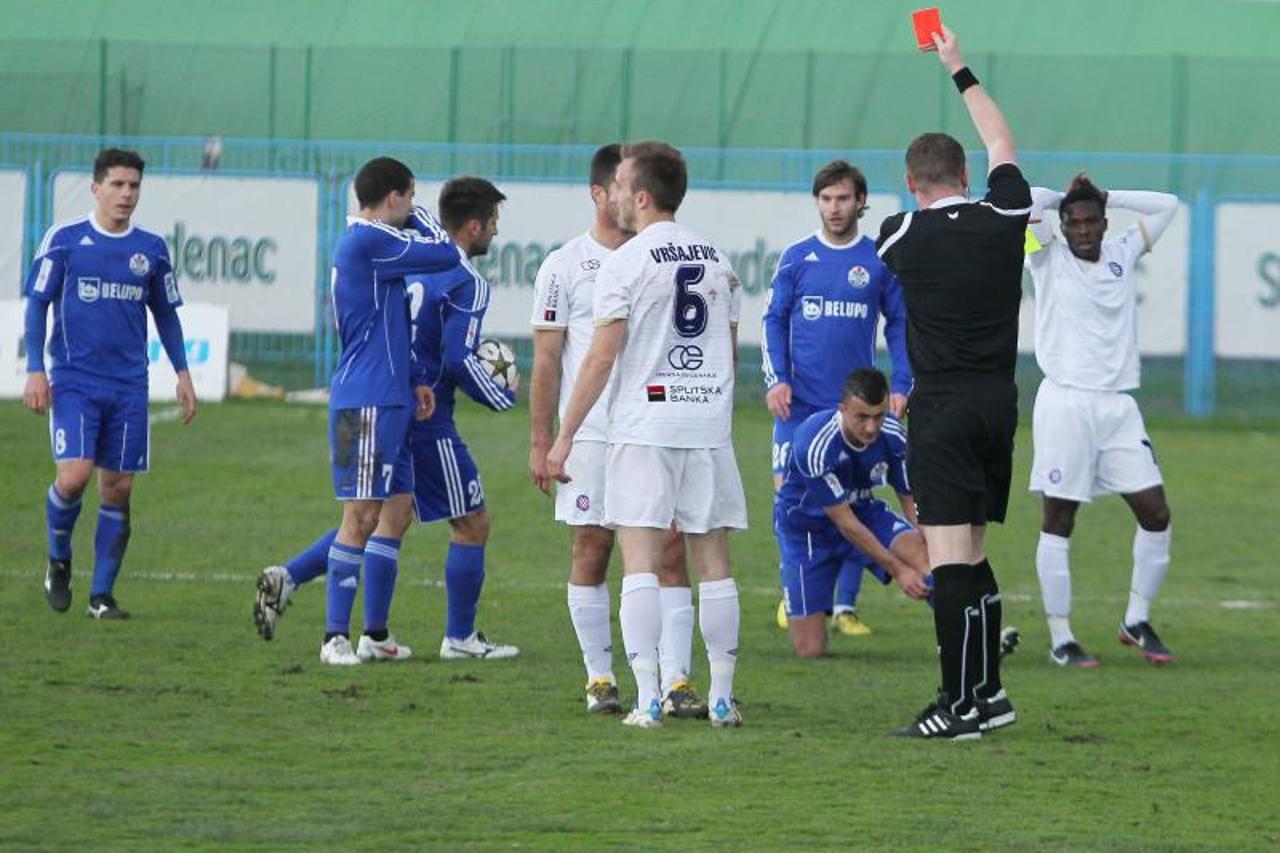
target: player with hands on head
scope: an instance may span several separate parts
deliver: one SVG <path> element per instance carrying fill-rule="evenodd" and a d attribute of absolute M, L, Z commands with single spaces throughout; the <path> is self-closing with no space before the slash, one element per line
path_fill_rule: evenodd
<path fill-rule="evenodd" d="M 100 151 L 94 162 L 91 189 L 96 204 L 88 216 L 50 228 L 38 249 L 24 289 L 28 299 L 25 320 L 27 367 L 23 403 L 36 414 L 50 413 L 50 435 L 56 468 L 55 481 L 47 491 L 48 559 L 44 582 L 45 599 L 56 612 L 65 612 L 71 606 L 71 537 L 81 509 L 81 496 L 97 468 L 100 502 L 94 545 L 94 571 L 86 614 L 97 619 L 128 619 L 114 597 L 114 587 L 131 533 L 130 502 L 135 474 L 149 470 L 147 311 L 152 315 L 165 352 L 177 375 L 176 395 L 185 425 L 196 413 L 196 398 L 186 359 L 182 327 L 176 309 L 183 304 L 164 237 L 131 224 L 140 196 L 145 161 L 133 151 L 111 148 Z M 48 341 L 52 362 L 51 375 L 45 375 L 46 317 L 53 305 L 53 332 Z"/>
<path fill-rule="evenodd" d="M 1141 383 L 1136 326 L 1137 292 L 1132 278 L 1139 258 L 1150 251 L 1171 222 L 1179 206 L 1175 196 L 1158 192 L 1102 190 L 1081 172 L 1062 193 L 1039 187 L 1033 189 L 1032 238 L 1028 260 L 1036 291 L 1036 358 L 1044 375 L 1034 403 L 1031 489 L 1043 494 L 1042 526 L 1036 553 L 1036 566 L 1051 637 L 1050 661 L 1062 666 L 1096 668 L 1099 661 L 1076 640 L 1069 623 L 1072 599 L 1069 561 L 1070 539 L 1079 505 L 1101 495 L 1121 494 L 1136 518 L 1130 596 L 1118 634 L 1123 643 L 1138 646 L 1148 661 L 1165 664 L 1174 657 L 1151 626 L 1149 610 L 1170 565 L 1170 513 L 1155 453 L 1132 392 Z M 1129 209 L 1141 215 L 1138 221 L 1116 237 L 1107 237 L 1107 208 Z M 1042 213 L 1053 207 L 1059 212 L 1061 240 Z"/>

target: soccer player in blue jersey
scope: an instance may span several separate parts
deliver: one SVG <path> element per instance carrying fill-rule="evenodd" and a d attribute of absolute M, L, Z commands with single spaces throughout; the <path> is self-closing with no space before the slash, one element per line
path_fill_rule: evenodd
<path fill-rule="evenodd" d="M 460 265 L 439 274 L 407 276 L 406 289 L 410 313 L 415 385 L 433 388 L 437 407 L 431 416 L 410 426 L 410 442 L 412 501 L 390 501 L 383 507 L 378 530 L 369 544 L 395 553 L 415 514 L 423 523 L 447 519 L 454 529 L 445 567 L 448 614 L 440 654 L 443 659 L 498 659 L 516 656 L 518 647 L 490 642 L 474 625 L 484 576 L 484 551 L 490 529 L 481 480 L 475 464 L 453 421 L 456 388 L 460 387 L 469 396 L 494 411 L 507 411 L 515 405 L 515 392 L 498 386 L 486 365 L 476 357 L 483 318 L 489 303 L 489 286 L 467 259 L 485 255 L 498 228 L 498 206 L 506 197 L 487 180 L 465 176 L 448 182 L 442 189 L 439 208 L 444 227 L 422 207 L 415 208 L 407 224 L 412 229 L 435 238 L 447 229 L 455 244 Z M 324 573 L 324 559 L 337 531 L 330 531 L 286 564 L 262 570 L 254 618 L 263 637 L 269 640 L 296 587 Z M 407 658 L 406 647 L 363 642 L 364 658 L 400 660 Z"/>
<path fill-rule="evenodd" d="M 43 239 L 26 282 L 27 306 L 25 328 L 28 373 L 23 403 L 39 415 L 50 411 L 50 432 L 57 475 L 46 496 L 49 554 L 43 589 L 52 609 L 64 613 L 71 605 L 72 532 L 81 509 L 81 499 L 96 466 L 101 501 L 94 543 L 94 569 L 87 614 L 97 619 L 125 619 L 130 615 L 118 605 L 112 592 L 131 533 L 129 503 L 135 474 L 149 469 L 147 309 L 151 311 L 164 348 L 178 376 L 177 395 L 185 424 L 195 416 L 196 399 L 186 360 L 182 328 L 176 310 L 182 303 L 164 238 L 131 225 L 131 217 L 139 201 L 144 162 L 135 152 L 112 148 L 99 152 L 93 168 L 94 211 L 76 221 L 52 226 Z M 51 376 L 45 372 L 46 318 L 51 304 L 54 312 L 53 336 L 48 341 L 52 363 Z"/>
<path fill-rule="evenodd" d="M 406 512 L 412 503 L 412 467 L 407 440 L 411 419 L 430 415 L 435 399 L 429 387 L 411 383 L 410 324 L 404 276 L 445 271 L 459 266 L 459 254 L 443 231 L 402 230 L 413 211 L 414 177 L 408 166 L 385 156 L 366 163 L 355 176 L 354 187 L 361 212 L 350 221 L 334 252 L 333 302 L 341 344 L 341 356 L 331 384 L 329 437 L 335 496 L 344 503 L 341 524 L 327 552 L 327 618 L 321 661 L 336 665 L 352 665 L 368 659 L 407 658 L 410 652 L 388 633 L 387 623 L 397 572 L 399 536 L 390 534 L 387 516 Z M 355 651 L 349 641 L 349 625 L 362 563 L 365 570 L 365 630 Z"/>
<path fill-rule="evenodd" d="M 897 280 L 876 254 L 874 241 L 859 233 L 858 222 L 866 212 L 868 188 L 864 175 L 845 160 L 835 160 L 818 170 L 811 186 L 822 224 L 816 233 L 792 244 L 781 255 L 769 294 L 763 322 L 762 351 L 767 406 L 775 418 L 772 451 L 775 491 L 787 469 L 795 427 L 817 410 L 834 406 L 841 399 L 844 380 L 850 369 L 874 367 L 877 329 L 883 315 L 893 370 L 888 410 L 896 419 L 903 416 L 912 382 L 905 341 L 905 311 Z M 856 603 L 862 580 L 862 565 L 851 562 L 841 568 L 832 626 L 845 635 L 869 635 L 870 629 L 858 618 Z M 787 628 L 785 603 L 779 606 L 778 626 Z"/>
<path fill-rule="evenodd" d="M 912 598 L 927 597 L 928 554 L 923 537 L 914 526 L 915 508 L 906 472 L 906 434 L 899 421 L 887 413 L 889 389 L 887 380 L 878 370 L 862 368 L 847 375 L 839 404 L 808 416 L 794 431 L 790 458 L 775 502 L 774 527 L 782 556 L 781 575 L 793 646 L 797 655 L 808 658 L 824 656 L 827 648 L 826 618 L 832 606 L 837 574 L 842 565 L 852 562 L 860 566 L 870 559 Z M 905 518 L 896 514 L 873 495 L 873 487 L 887 481 L 897 493 Z"/>

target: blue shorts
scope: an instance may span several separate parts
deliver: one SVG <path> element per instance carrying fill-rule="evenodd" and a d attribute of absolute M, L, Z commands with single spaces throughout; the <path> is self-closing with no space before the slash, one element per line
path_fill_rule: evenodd
<path fill-rule="evenodd" d="M 407 441 L 412 409 L 406 406 L 371 406 L 359 408 L 330 410 L 329 431 L 332 473 L 335 496 L 340 500 L 386 500 L 390 495 L 413 492 L 413 472 Z"/>
<path fill-rule="evenodd" d="M 775 518 L 774 528 L 781 554 L 781 583 L 788 616 L 798 618 L 817 613 L 829 613 L 833 611 L 835 587 L 841 566 L 848 561 L 865 566 L 884 584 L 891 579 L 883 568 L 873 563 L 857 548 L 840 534 L 833 525 L 816 531 L 797 529 L 781 523 Z M 898 536 L 915 528 L 878 500 L 853 506 L 858 518 L 875 536 L 882 546 L 889 549 Z"/>
<path fill-rule="evenodd" d="M 775 416 L 771 449 L 772 469 L 773 474 L 784 474 L 790 459 L 792 438 L 795 430 L 803 421 L 820 409 L 793 403 L 790 409 L 790 417 L 786 422 Z"/>
<path fill-rule="evenodd" d="M 458 518 L 484 508 L 485 504 L 482 481 L 474 461 L 460 435 L 455 431 L 433 434 L 413 433 L 411 440 L 415 511 L 420 522 L 425 523 L 446 519 Z"/>
<path fill-rule="evenodd" d="M 50 432 L 53 455 L 56 462 L 79 459 L 91 459 L 97 467 L 118 472 L 145 472 L 149 466 L 148 389 L 90 389 L 64 381 L 53 384 L 50 417 Z"/>

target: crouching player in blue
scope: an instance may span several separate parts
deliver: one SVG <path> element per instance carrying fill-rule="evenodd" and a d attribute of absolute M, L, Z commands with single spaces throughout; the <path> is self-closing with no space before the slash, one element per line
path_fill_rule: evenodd
<path fill-rule="evenodd" d="M 354 186 L 361 213 L 352 218 L 334 253 L 333 300 L 342 352 L 331 384 L 329 433 L 334 491 L 344 507 L 340 526 L 299 555 L 316 563 L 323 549 L 327 580 L 327 619 L 320 659 L 330 665 L 355 665 L 365 660 L 406 659 L 411 653 L 388 632 L 387 622 L 395 587 L 400 536 L 393 519 L 411 511 L 413 472 L 407 441 L 410 421 L 428 416 L 435 405 L 431 389 L 411 383 L 410 324 L 404 276 L 450 270 L 461 262 L 456 250 L 441 229 L 430 233 L 402 230 L 413 211 L 414 176 L 401 162 L 383 156 L 366 163 L 355 176 Z M 268 639 L 287 600 L 285 578 L 268 570 L 259 579 L 255 615 L 259 630 Z M 349 641 L 349 624 L 363 564 L 365 576 L 365 631 L 356 650 Z M 263 628 L 270 615 L 270 632 Z"/>
<path fill-rule="evenodd" d="M 922 599 L 929 595 L 927 550 L 922 534 L 914 527 L 915 509 L 906 475 L 906 438 L 901 423 L 887 414 L 889 386 L 882 372 L 860 368 L 847 376 L 839 405 L 813 413 L 794 430 L 791 457 L 775 502 L 774 525 L 782 556 L 781 576 L 793 647 L 798 657 L 823 657 L 827 648 L 826 621 L 833 606 L 834 590 L 841 565 L 866 557 L 913 598 Z M 887 481 L 897 493 L 905 519 L 873 496 L 873 487 Z"/>
<path fill-rule="evenodd" d="M 23 403 L 38 415 L 50 412 L 50 432 L 57 475 L 46 496 L 49 553 L 44 583 L 45 598 L 55 611 L 64 612 L 71 606 L 71 541 L 83 494 L 96 466 L 101 501 L 94 541 L 94 571 L 86 615 L 100 619 L 126 619 L 130 613 L 120 608 L 112 592 L 130 536 L 130 503 L 134 474 L 149 469 L 147 309 L 152 313 L 161 341 L 178 377 L 177 397 L 185 424 L 195 415 L 196 399 L 186 361 L 183 333 L 176 309 L 182 304 L 164 238 L 131 225 L 131 217 L 139 200 L 144 161 L 133 151 L 105 148 L 95 159 L 91 189 L 96 201 L 94 210 L 82 219 L 51 227 L 39 248 L 24 289 L 28 300 L 25 329 L 28 372 Z M 51 303 L 55 314 L 50 346 L 52 383 L 45 373 L 46 316 Z"/>

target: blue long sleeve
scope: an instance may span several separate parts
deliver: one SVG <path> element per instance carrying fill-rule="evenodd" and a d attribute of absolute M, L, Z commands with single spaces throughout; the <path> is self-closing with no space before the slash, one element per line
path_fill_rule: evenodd
<path fill-rule="evenodd" d="M 763 333 L 761 339 L 763 376 L 766 387 L 770 388 L 779 383 L 791 381 L 792 354 L 789 350 L 791 317 L 795 295 L 795 287 L 793 275 L 793 260 L 785 255 L 780 260 L 769 293 L 769 298 L 763 318 Z"/>
<path fill-rule="evenodd" d="M 911 392 L 914 383 L 907 350 L 906 335 L 906 311 L 900 285 L 895 276 L 891 274 L 886 278 L 881 297 L 881 311 L 886 320 L 885 336 L 890 354 L 892 367 L 891 392 L 905 395 Z"/>
<path fill-rule="evenodd" d="M 443 331 L 443 368 L 463 391 L 477 402 L 495 411 L 506 411 L 514 406 L 516 398 L 515 393 L 498 385 L 491 376 L 488 368 L 474 353 L 480 339 L 480 328 L 484 310 L 473 312 L 454 310 L 445 319 Z"/>
<path fill-rule="evenodd" d="M 25 315 L 24 332 L 28 372 L 45 372 L 44 353 L 46 339 L 46 320 L 49 303 L 39 298 L 28 298 Z"/>
<path fill-rule="evenodd" d="M 155 324 L 163 347 L 175 371 L 179 373 L 188 369 L 183 331 L 180 320 L 176 311 L 172 311 L 154 316 Z"/>

